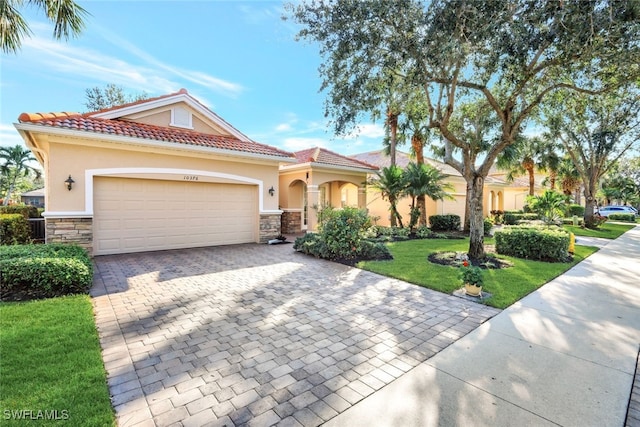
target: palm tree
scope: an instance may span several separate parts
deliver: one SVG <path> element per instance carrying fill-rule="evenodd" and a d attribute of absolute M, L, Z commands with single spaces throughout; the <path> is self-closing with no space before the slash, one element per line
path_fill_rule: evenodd
<path fill-rule="evenodd" d="M 535 188 L 535 170 L 543 168 L 543 163 L 541 160 L 544 144 L 544 142 L 538 137 L 529 138 L 524 136 L 516 137 L 516 142 L 512 145 L 507 147 L 498 158 L 497 162 L 497 166 L 502 169 L 506 169 L 508 172 L 506 176 L 507 181 L 512 181 L 518 176 L 527 175 L 529 180 L 529 195 L 533 197 Z"/>
<path fill-rule="evenodd" d="M 7 205 L 10 198 L 14 190 L 18 177 L 23 176 L 27 176 L 33 171 L 38 179 L 41 175 L 41 171 L 29 165 L 28 162 L 37 160 L 32 156 L 30 151 L 24 148 L 20 144 L 13 147 L 0 147 L 0 160 L 2 160 L 0 167 L 3 178 L 7 178 L 8 188 L 7 193 L 4 198 L 3 205 Z"/>
<path fill-rule="evenodd" d="M 398 200 L 401 196 L 406 186 L 406 184 L 402 169 L 395 165 L 390 165 L 392 166 L 382 168 L 380 171 L 376 172 L 377 177 L 372 179 L 368 184 L 380 191 L 383 199 L 387 200 L 390 204 L 390 209 L 391 215 L 390 222 L 392 227 L 394 227 L 398 224 L 403 228 L 402 218 L 397 209 Z"/>
<path fill-rule="evenodd" d="M 416 198 L 427 196 L 434 200 L 441 200 L 448 196 L 447 190 L 453 189 L 451 185 L 443 182 L 447 176 L 436 168 L 428 165 L 411 162 L 408 164 L 404 174 L 406 182 L 406 186 L 404 193 L 412 198 L 411 209 L 411 218 L 409 227 L 413 231 L 420 216 L 420 225 L 426 225 L 426 211 L 423 205 L 422 209 L 416 205 Z"/>
<path fill-rule="evenodd" d="M 43 11 L 47 18 L 54 23 L 53 35 L 55 39 L 63 39 L 68 40 L 71 35 L 76 36 L 84 29 L 84 18 L 88 15 L 87 11 L 78 5 L 72 0 L 58 0 L 54 1 L 46 0 L 0 0 L 0 47 L 3 53 L 17 53 L 21 47 L 22 40 L 31 34 L 29 26 L 19 9 L 29 4 Z"/>
<path fill-rule="evenodd" d="M 554 223 L 564 212 L 566 208 L 565 197 L 561 194 L 552 190 L 547 190 L 540 196 L 530 196 L 528 199 L 528 203 L 532 210 L 540 215 L 542 220 L 547 224 Z"/>
<path fill-rule="evenodd" d="M 558 167 L 558 178 L 560 182 L 560 186 L 562 191 L 565 195 L 570 196 L 580 187 L 581 183 L 581 179 L 580 175 L 572 161 L 569 157 L 564 157 L 561 161 Z"/>

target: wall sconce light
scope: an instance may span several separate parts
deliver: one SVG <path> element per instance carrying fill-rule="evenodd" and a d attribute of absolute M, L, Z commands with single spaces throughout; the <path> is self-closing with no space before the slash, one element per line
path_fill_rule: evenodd
<path fill-rule="evenodd" d="M 268 191 L 271 197 L 272 196 L 273 198 L 275 191 L 275 190 L 273 186 L 271 186 L 268 190 Z"/>
<path fill-rule="evenodd" d="M 75 182 L 72 178 L 70 174 L 68 178 L 64 181 L 68 190 L 70 191 L 71 190 L 73 185 Z"/>

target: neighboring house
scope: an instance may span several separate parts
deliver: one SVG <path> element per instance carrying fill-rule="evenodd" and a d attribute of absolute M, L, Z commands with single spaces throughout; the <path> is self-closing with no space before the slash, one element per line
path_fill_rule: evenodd
<path fill-rule="evenodd" d="M 274 147 L 254 142 L 183 90 L 175 93 L 86 114 L 73 113 L 21 114 L 15 126 L 44 169 L 47 242 L 76 242 L 90 249 L 96 255 L 267 241 L 280 233 L 281 211 L 278 206 L 277 190 L 280 165 L 297 162 L 293 154 Z"/>
<path fill-rule="evenodd" d="M 524 206 L 528 192 L 528 182 L 520 177 L 510 184 L 505 180 L 506 172 L 493 169 L 485 180 L 483 199 L 483 210 L 484 216 L 489 216 L 492 210 L 519 210 Z M 448 191 L 452 199 L 447 199 L 435 201 L 428 197 L 426 202 L 427 217 L 432 215 L 455 214 L 464 219 L 466 196 L 466 182 L 460 173 L 452 167 L 442 162 L 429 158 L 425 158 L 425 163 L 438 169 L 447 176 L 445 182 L 451 185 L 453 189 Z M 375 218 L 378 225 L 389 226 L 390 222 L 389 202 L 382 199 L 380 192 L 368 186 L 366 204 L 370 214 Z M 353 158 L 382 168 L 390 166 L 390 158 L 380 150 L 350 156 Z M 410 218 L 410 209 L 411 201 L 409 197 L 401 198 L 398 204 L 398 209 L 403 219 L 403 224 L 407 225 Z M 396 151 L 396 163 L 400 168 L 405 168 L 409 162 L 414 161 L 408 153 Z M 537 191 L 542 187 L 538 186 Z"/>
<path fill-rule="evenodd" d="M 280 205 L 283 212 L 282 233 L 298 233 L 305 230 L 316 230 L 318 209 L 328 205 L 338 208 L 348 206 L 364 208 L 367 206 L 365 192 L 367 175 L 375 171 L 377 167 L 362 161 L 343 156 L 323 148 L 315 148 L 295 152 L 296 163 L 280 166 L 280 172 L 279 185 L 280 189 L 279 198 Z"/>
<path fill-rule="evenodd" d="M 25 205 L 34 206 L 42 209 L 45 205 L 45 192 L 44 187 L 40 189 L 32 190 L 21 194 L 21 202 L 25 204 Z"/>

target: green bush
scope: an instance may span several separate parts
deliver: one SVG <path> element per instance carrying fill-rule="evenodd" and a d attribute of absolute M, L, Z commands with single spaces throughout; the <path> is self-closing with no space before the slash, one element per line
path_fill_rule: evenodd
<path fill-rule="evenodd" d="M 382 243 L 369 241 L 370 240 L 362 240 L 360 248 L 358 252 L 358 257 L 365 260 L 376 260 L 393 259 L 393 258 L 387 246 Z"/>
<path fill-rule="evenodd" d="M 569 232 L 557 227 L 510 226 L 494 232 L 496 252 L 500 254 L 521 258 L 557 262 L 566 262 L 569 258 L 568 252 L 570 237 Z"/>
<path fill-rule="evenodd" d="M 26 219 L 33 218 L 39 218 L 41 213 L 39 209 L 34 206 L 22 205 L 13 205 L 9 206 L 0 206 L 0 214 L 19 214 L 23 215 Z"/>
<path fill-rule="evenodd" d="M 504 217 L 504 225 L 516 225 L 520 221 L 525 221 L 536 220 L 540 219 L 539 215 L 535 213 L 527 213 L 508 211 L 510 212 L 505 212 Z"/>
<path fill-rule="evenodd" d="M 429 222 L 431 226 L 431 231 L 457 231 L 461 229 L 461 223 L 460 216 L 451 214 L 446 215 L 435 215 L 429 216 Z"/>
<path fill-rule="evenodd" d="M 490 232 L 492 227 L 493 227 L 493 223 L 489 218 L 485 218 L 483 223 L 484 231 L 484 235 L 486 236 L 490 236 Z"/>
<path fill-rule="evenodd" d="M 371 226 L 369 218 L 365 210 L 349 207 L 331 211 L 325 216 L 324 221 L 319 227 L 320 235 L 327 247 L 329 255 L 329 259 L 335 259 L 340 258 L 347 259 L 355 257 L 360 247 L 360 243 L 366 230 Z"/>
<path fill-rule="evenodd" d="M 0 214 L 0 245 L 12 245 L 30 243 L 30 227 L 27 219 L 22 214 L 14 213 L 12 214 Z"/>
<path fill-rule="evenodd" d="M 318 233 L 306 233 L 305 235 L 297 238 L 296 239 L 293 246 L 293 249 L 306 254 L 314 256 L 320 258 L 329 258 L 329 253 L 328 248 Z"/>
<path fill-rule="evenodd" d="M 0 300 L 18 300 L 46 298 L 70 294 L 86 293 L 92 285 L 93 277 L 93 268 L 92 263 L 86 251 L 82 248 L 74 245 L 54 244 L 46 245 L 25 245 L 0 247 L 0 280 L 2 284 L 0 291 Z"/>
<path fill-rule="evenodd" d="M 585 207 L 578 204 L 570 204 L 568 207 L 567 212 L 569 216 L 574 216 L 583 217 L 585 212 Z"/>
<path fill-rule="evenodd" d="M 617 221 L 630 222 L 635 223 L 636 219 L 634 214 L 611 214 L 607 217 L 611 220 Z"/>
<path fill-rule="evenodd" d="M 421 239 L 428 238 L 430 237 L 432 233 L 430 229 L 425 226 L 421 226 L 416 229 L 415 233 L 416 237 L 421 238 Z"/>

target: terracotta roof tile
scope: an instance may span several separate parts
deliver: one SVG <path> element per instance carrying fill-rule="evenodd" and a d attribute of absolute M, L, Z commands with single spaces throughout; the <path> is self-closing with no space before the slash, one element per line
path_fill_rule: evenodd
<path fill-rule="evenodd" d="M 36 114 L 22 113 L 19 118 L 20 123 L 28 123 L 45 127 L 75 130 L 104 135 L 114 135 L 175 143 L 180 144 L 197 146 L 255 154 L 288 158 L 292 158 L 293 154 L 271 146 L 250 141 L 244 141 L 232 136 L 207 134 L 189 130 L 171 128 L 151 125 L 115 119 L 104 119 L 91 117 L 85 114 L 59 113 Z"/>
<path fill-rule="evenodd" d="M 324 148 L 317 147 L 295 152 L 294 154 L 299 164 L 308 163 L 313 163 L 324 164 L 332 166 L 339 166 L 374 170 L 378 170 L 377 166 L 352 158 L 341 155 Z"/>
<path fill-rule="evenodd" d="M 382 168 L 390 166 L 390 157 L 384 154 L 383 149 L 369 152 L 362 153 L 351 156 L 352 158 L 372 164 L 376 165 L 380 168 Z M 444 174 L 452 176 L 461 176 L 461 174 L 451 166 L 437 160 L 425 157 L 425 163 L 438 169 Z M 407 166 L 412 160 L 409 154 L 397 150 L 396 155 L 396 165 L 402 168 L 406 168 Z"/>

